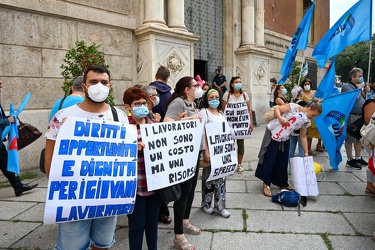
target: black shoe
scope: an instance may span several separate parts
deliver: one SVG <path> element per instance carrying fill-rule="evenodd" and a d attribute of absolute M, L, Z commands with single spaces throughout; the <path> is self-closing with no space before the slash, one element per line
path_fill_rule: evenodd
<path fill-rule="evenodd" d="M 347 161 L 346 166 L 357 170 L 361 170 L 362 168 L 357 162 L 355 159 L 351 159 Z"/>
<path fill-rule="evenodd" d="M 22 185 L 22 187 L 17 189 L 15 189 L 15 193 L 16 197 L 18 197 L 22 195 L 23 193 L 24 192 L 29 191 L 33 189 L 39 185 L 37 184 L 35 184 L 30 186 L 26 185 Z"/>
<path fill-rule="evenodd" d="M 356 159 L 356 162 L 359 164 L 364 165 L 368 165 L 368 161 L 367 163 L 362 157 L 360 159 Z"/>

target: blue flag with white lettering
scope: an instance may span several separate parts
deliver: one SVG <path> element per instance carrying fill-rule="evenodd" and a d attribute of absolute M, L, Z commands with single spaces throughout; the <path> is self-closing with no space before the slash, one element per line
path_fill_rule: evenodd
<path fill-rule="evenodd" d="M 356 101 L 358 94 L 361 89 L 357 89 L 352 91 L 346 92 L 340 94 L 325 98 L 322 104 L 323 111 L 321 115 L 317 116 L 314 120 L 329 156 L 330 161 L 330 165 L 333 169 L 338 170 L 338 166 L 341 162 L 342 158 L 340 150 L 343 143 L 346 137 L 346 130 L 348 118 L 351 110 Z"/>
<path fill-rule="evenodd" d="M 293 67 L 296 55 L 299 50 L 306 50 L 310 28 L 312 18 L 315 4 L 314 2 L 303 18 L 294 35 L 287 51 L 286 52 L 282 66 L 280 72 L 282 76 L 278 83 L 280 84 L 284 84 L 289 75 Z"/>
<path fill-rule="evenodd" d="M 327 60 L 343 51 L 346 47 L 362 41 L 371 40 L 372 36 L 371 32 L 372 26 L 372 0 L 360 0 L 347 11 L 331 28 L 323 37 L 316 46 L 312 54 L 312 56 L 316 59 L 317 63 L 320 68 L 324 67 Z"/>
<path fill-rule="evenodd" d="M 334 85 L 335 75 L 335 62 L 336 58 L 335 56 L 332 60 L 330 65 L 324 77 L 320 83 L 314 97 L 319 98 L 325 98 L 334 95 L 339 94 L 338 88 Z"/>

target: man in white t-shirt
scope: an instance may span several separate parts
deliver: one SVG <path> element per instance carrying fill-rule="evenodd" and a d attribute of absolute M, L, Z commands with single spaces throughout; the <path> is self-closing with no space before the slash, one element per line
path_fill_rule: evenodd
<path fill-rule="evenodd" d="M 60 128 L 64 121 L 68 117 L 81 117 L 96 120 L 111 120 L 118 121 L 122 123 L 129 123 L 125 112 L 112 107 L 105 102 L 108 96 L 111 87 L 110 80 L 110 72 L 103 66 L 93 66 L 85 71 L 82 86 L 85 93 L 85 98 L 83 102 L 58 111 L 51 119 L 46 135 L 45 166 L 47 177 L 49 176 L 53 153 L 56 139 Z M 117 217 L 103 217 L 89 220 L 73 221 L 59 224 L 58 236 L 55 249 L 107 249 L 114 244 L 114 233 Z"/>

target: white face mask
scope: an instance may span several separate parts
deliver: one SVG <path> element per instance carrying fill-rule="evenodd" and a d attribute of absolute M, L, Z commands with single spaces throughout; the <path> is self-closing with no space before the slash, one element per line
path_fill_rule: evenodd
<path fill-rule="evenodd" d="M 109 94 L 109 87 L 108 87 L 104 85 L 100 82 L 98 82 L 98 83 L 89 87 L 88 90 L 87 96 L 93 101 L 99 103 L 104 102 L 107 98 Z"/>
<path fill-rule="evenodd" d="M 304 88 L 305 91 L 309 91 L 311 86 L 309 85 L 305 85 Z"/>
<path fill-rule="evenodd" d="M 155 96 L 155 101 L 153 101 L 153 105 L 156 106 L 160 103 L 160 97 L 159 96 Z"/>
<path fill-rule="evenodd" d="M 203 90 L 199 87 L 197 87 L 195 91 L 195 96 L 196 100 L 197 98 L 201 98 L 203 95 Z"/>

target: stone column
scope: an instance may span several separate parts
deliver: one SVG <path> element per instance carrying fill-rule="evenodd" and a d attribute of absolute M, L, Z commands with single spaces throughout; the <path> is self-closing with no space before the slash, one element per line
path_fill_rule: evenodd
<path fill-rule="evenodd" d="M 176 30 L 187 31 L 187 29 L 184 23 L 184 0 L 168 0 L 167 5 L 168 27 L 173 29 Z"/>
<path fill-rule="evenodd" d="M 146 0 L 148 1 L 144 1 L 145 6 L 144 7 L 145 11 L 145 15 L 143 23 L 144 25 L 151 24 L 156 24 L 164 26 L 166 26 L 166 23 L 164 19 L 164 0 Z"/>
<path fill-rule="evenodd" d="M 241 28 L 242 26 L 241 46 L 251 45 L 254 44 L 254 0 L 242 0 L 242 13 Z"/>
<path fill-rule="evenodd" d="M 257 46 L 263 47 L 265 46 L 264 43 L 264 0 L 256 0 L 255 17 L 255 42 Z"/>

